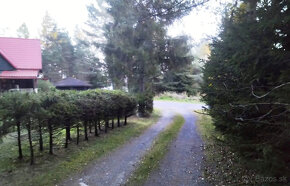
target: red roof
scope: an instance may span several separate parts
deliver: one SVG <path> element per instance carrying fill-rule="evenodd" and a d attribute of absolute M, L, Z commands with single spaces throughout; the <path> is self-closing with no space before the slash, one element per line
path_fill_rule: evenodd
<path fill-rule="evenodd" d="M 37 78 L 39 71 L 40 70 L 17 70 L 13 71 L 6 71 L 0 72 L 0 79 L 37 79 Z"/>
<path fill-rule="evenodd" d="M 12 66 L 18 70 L 22 69 L 33 70 L 42 70 L 41 52 L 40 44 L 40 40 L 36 39 L 31 39 L 9 38 L 4 38 L 0 37 L 0 53 Z"/>

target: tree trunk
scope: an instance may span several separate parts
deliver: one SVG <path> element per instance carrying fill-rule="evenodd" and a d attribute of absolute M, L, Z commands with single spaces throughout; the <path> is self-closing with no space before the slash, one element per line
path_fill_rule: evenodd
<path fill-rule="evenodd" d="M 109 124 L 109 120 L 106 120 L 105 123 L 105 133 L 107 133 L 107 129 Z"/>
<path fill-rule="evenodd" d="M 99 136 L 98 133 L 98 125 L 97 127 L 98 121 L 94 121 L 94 126 L 95 132 L 95 136 Z"/>
<path fill-rule="evenodd" d="M 85 119 L 84 124 L 84 130 L 85 136 L 85 140 L 88 141 L 88 136 L 87 125 L 88 123 Z"/>
<path fill-rule="evenodd" d="M 145 88 L 145 76 L 144 78 L 145 74 L 144 72 L 145 66 L 144 62 L 141 62 L 140 65 L 139 77 L 138 82 L 138 93 L 142 95 L 143 96 L 144 96 Z M 138 100 L 138 113 L 142 118 L 145 113 L 145 104 L 144 99 L 140 99 L 142 100 Z M 125 114 L 125 119 L 126 117 L 126 112 Z"/>
<path fill-rule="evenodd" d="M 30 151 L 30 165 L 33 165 L 34 163 L 34 155 L 32 142 L 31 131 L 31 120 L 29 117 L 29 120 L 27 124 L 27 128 L 28 136 Z"/>
<path fill-rule="evenodd" d="M 99 119 L 98 124 L 99 131 L 103 131 L 103 129 L 101 129 L 101 121 Z"/>
<path fill-rule="evenodd" d="M 39 124 L 38 122 L 38 126 L 39 140 L 39 150 L 42 151 L 43 151 L 43 144 L 42 129 L 41 123 L 38 119 Z"/>
<path fill-rule="evenodd" d="M 71 121 L 67 121 L 66 126 L 66 138 L 69 140 L 71 140 L 71 135 L 70 131 L 71 127 Z"/>
<path fill-rule="evenodd" d="M 66 135 L 65 144 L 65 148 L 68 148 L 68 142 L 69 140 Z"/>
<path fill-rule="evenodd" d="M 118 114 L 118 122 L 117 126 L 120 127 L 120 116 Z"/>
<path fill-rule="evenodd" d="M 17 121 L 17 132 L 18 146 L 18 150 L 19 156 L 18 157 L 19 159 L 23 159 L 22 149 L 21 144 L 21 132 L 20 125 L 20 121 Z"/>
<path fill-rule="evenodd" d="M 114 129 L 114 119 L 112 119 L 112 129 Z"/>
<path fill-rule="evenodd" d="M 124 121 L 124 125 L 127 125 L 127 116 L 125 115 Z"/>
<path fill-rule="evenodd" d="M 89 122 L 89 133 L 92 133 L 92 124 L 93 123 Z"/>
<path fill-rule="evenodd" d="M 48 125 L 49 135 L 49 154 L 51 154 L 52 156 L 53 152 L 53 128 L 51 122 L 52 121 L 48 121 Z"/>
<path fill-rule="evenodd" d="M 79 124 L 77 124 L 77 146 L 79 143 Z"/>
<path fill-rule="evenodd" d="M 70 139 L 71 141 L 70 128 L 70 121 L 67 121 L 65 129 L 66 129 L 66 135 L 65 144 L 65 148 L 69 147 L 68 146 L 68 143 Z"/>

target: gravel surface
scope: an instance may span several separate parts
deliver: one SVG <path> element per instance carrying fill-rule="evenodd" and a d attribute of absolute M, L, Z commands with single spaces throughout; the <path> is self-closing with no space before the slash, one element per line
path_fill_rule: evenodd
<path fill-rule="evenodd" d="M 174 116 L 174 112 L 173 114 L 172 111 L 164 110 L 162 112 L 162 116 L 157 123 L 153 125 L 148 129 L 140 136 L 132 140 L 123 146 L 119 148 L 113 152 L 91 164 L 81 173 L 70 178 L 60 185 L 65 185 L 70 186 L 79 185 L 84 186 L 88 185 L 91 186 L 95 185 L 102 186 L 110 186 L 121 185 L 125 183 L 132 172 L 138 164 L 139 160 L 143 157 L 145 153 L 151 146 L 155 138 L 167 125 L 171 123 Z"/>
<path fill-rule="evenodd" d="M 140 160 L 151 146 L 157 135 L 169 124 L 173 121 L 173 118 L 176 113 L 180 113 L 185 117 L 186 122 L 182 129 L 180 134 L 177 139 L 173 144 L 168 154 L 161 164 L 161 169 L 153 173 L 146 185 L 193 185 L 197 183 L 198 177 L 200 177 L 200 167 L 202 156 L 201 147 L 202 143 L 200 138 L 196 132 L 194 122 L 195 119 L 191 112 L 195 109 L 199 109 L 203 106 L 200 104 L 179 103 L 166 101 L 154 101 L 154 107 L 161 110 L 162 116 L 159 121 L 148 129 L 140 136 L 136 138 L 114 151 L 87 166 L 83 172 L 73 176 L 61 184 L 60 185 L 74 186 L 78 185 L 83 186 L 95 186 L 111 186 L 124 185 L 137 166 Z"/>
<path fill-rule="evenodd" d="M 158 107 L 170 109 L 174 109 L 178 113 L 182 115 L 185 119 L 185 123 L 180 132 L 176 140 L 172 144 L 169 151 L 161 162 L 160 164 L 160 168 L 153 172 L 150 176 L 145 185 L 150 186 L 164 186 L 162 185 L 171 186 L 177 186 L 200 185 L 208 185 L 203 180 L 201 172 L 201 164 L 203 156 L 202 147 L 202 141 L 196 129 L 196 118 L 193 114 L 193 109 L 199 109 L 202 105 L 191 104 L 181 103 L 161 102 L 160 104 L 158 101 Z"/>

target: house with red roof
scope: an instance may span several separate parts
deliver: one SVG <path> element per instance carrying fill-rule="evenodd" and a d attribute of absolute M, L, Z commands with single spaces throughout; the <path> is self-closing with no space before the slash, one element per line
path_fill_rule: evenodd
<path fill-rule="evenodd" d="M 36 39 L 7 38 L 0 37 L 0 91 L 3 91 L 13 89 L 28 89 L 35 90 L 37 87 L 37 79 L 42 68 L 41 49 L 40 44 L 40 40 Z"/>

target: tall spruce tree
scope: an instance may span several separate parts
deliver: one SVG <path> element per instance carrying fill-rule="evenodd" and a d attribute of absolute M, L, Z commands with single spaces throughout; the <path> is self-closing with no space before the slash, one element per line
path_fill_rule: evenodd
<path fill-rule="evenodd" d="M 111 22 L 104 25 L 104 35 L 107 42 L 103 45 L 103 49 L 105 56 L 106 68 L 115 89 L 121 89 L 126 86 L 129 91 L 137 94 L 139 98 L 139 115 L 148 115 L 148 112 L 152 111 L 153 89 L 153 82 L 160 74 L 163 69 L 169 69 L 165 66 L 173 65 L 177 66 L 183 62 L 178 59 L 172 60 L 167 64 L 169 56 L 164 56 L 171 54 L 167 51 L 168 47 L 169 39 L 166 34 L 166 27 L 175 20 L 187 14 L 192 8 L 203 2 L 174 0 L 175 1 L 159 1 L 147 0 L 143 1 L 127 0 L 105 0 L 107 13 L 111 18 Z M 100 31 L 100 21 L 97 17 L 105 12 L 92 5 L 88 8 L 90 17 L 89 24 L 92 28 L 89 36 L 94 36 L 93 32 Z M 101 8 L 105 1 L 98 1 Z"/>
<path fill-rule="evenodd" d="M 283 175 L 289 164 L 289 149 L 290 138 L 289 134 L 290 130 L 290 110 L 289 93 L 290 91 L 289 34 L 290 17 L 289 10 L 290 1 L 267 1 L 247 0 L 240 4 L 240 6 L 235 8 L 225 16 L 223 24 L 223 29 L 219 37 L 213 42 L 211 56 L 204 69 L 204 84 L 202 89 L 205 100 L 209 106 L 209 112 L 214 119 L 214 123 L 217 129 L 223 132 L 228 142 L 238 149 L 244 157 L 250 158 L 256 162 L 261 162 L 262 170 L 275 175 Z"/>

